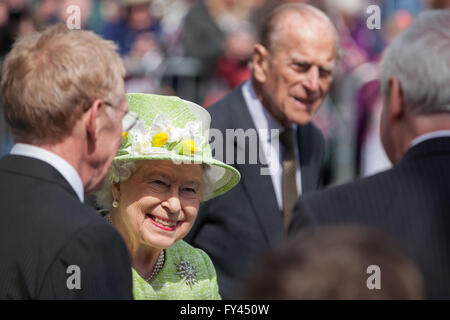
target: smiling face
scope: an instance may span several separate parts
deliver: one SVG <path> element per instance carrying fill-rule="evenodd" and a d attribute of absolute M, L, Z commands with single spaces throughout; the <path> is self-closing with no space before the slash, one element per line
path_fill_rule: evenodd
<path fill-rule="evenodd" d="M 117 218 L 113 220 L 130 247 L 134 248 L 140 245 L 146 245 L 161 249 L 167 248 L 183 238 L 190 230 L 196 218 L 200 202 L 200 188 L 202 172 L 202 165 L 186 164 L 175 164 L 171 161 L 165 160 L 152 160 L 150 161 L 140 161 L 137 165 L 136 172 L 128 179 L 118 185 L 113 186 L 113 194 L 119 205 L 117 209 Z"/>
<path fill-rule="evenodd" d="M 259 90 L 259 96 L 263 104 L 282 125 L 287 126 L 291 123 L 296 123 L 303 125 L 308 123 L 323 101 L 332 81 L 337 46 L 335 32 L 333 27 L 316 18 L 310 16 L 305 23 L 305 17 L 295 12 L 291 12 L 283 15 L 280 22 L 272 48 L 266 48 L 259 44 L 255 46 L 254 70 L 254 79 Z"/>

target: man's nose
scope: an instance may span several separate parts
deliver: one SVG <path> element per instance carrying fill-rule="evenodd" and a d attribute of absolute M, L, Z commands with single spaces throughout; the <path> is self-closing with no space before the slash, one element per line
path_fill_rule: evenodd
<path fill-rule="evenodd" d="M 318 92 L 319 90 L 319 70 L 317 66 L 311 66 L 306 74 L 304 79 L 303 82 L 304 87 L 309 91 L 314 92 Z"/>

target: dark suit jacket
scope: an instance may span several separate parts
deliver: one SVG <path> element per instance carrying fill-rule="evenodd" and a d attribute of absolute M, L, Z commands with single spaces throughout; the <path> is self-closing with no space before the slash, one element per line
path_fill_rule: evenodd
<path fill-rule="evenodd" d="M 429 298 L 450 298 L 450 158 L 450 138 L 438 138 L 425 141 L 411 148 L 394 168 L 370 177 L 358 180 L 352 183 L 332 188 L 303 197 L 299 202 L 289 232 L 296 232 L 302 229 L 305 217 L 320 225 L 330 224 L 358 223 L 377 229 L 400 244 L 422 271 L 426 284 L 426 293 Z"/>
<path fill-rule="evenodd" d="M 118 232 L 91 209 L 80 202 L 74 190 L 58 171 L 45 162 L 32 158 L 14 155 L 9 155 L 0 159 L 0 299 L 133 299 L 131 269 L 128 252 L 123 241 Z M 81 289 L 68 289 L 67 282 L 73 286 L 79 273 Z M 72 265 L 78 266 L 81 273 L 68 269 Z"/>
<path fill-rule="evenodd" d="M 194 246 L 203 249 L 211 258 L 217 271 L 219 288 L 222 298 L 229 299 L 234 297 L 243 276 L 245 276 L 254 257 L 267 250 L 283 237 L 284 233 L 282 213 L 279 209 L 270 175 L 260 175 L 260 169 L 265 166 L 260 163 L 266 163 L 263 159 L 256 164 L 250 164 L 248 157 L 248 143 L 244 144 L 236 139 L 228 142 L 228 148 L 234 149 L 235 160 L 233 165 L 241 172 L 241 182 L 230 191 L 223 195 L 206 202 L 201 207 L 196 221 L 192 230 L 185 239 Z M 299 128 L 297 135 L 299 144 L 302 182 L 302 192 L 309 192 L 317 187 L 319 180 L 319 174 L 324 148 L 323 134 L 311 124 Z M 240 86 L 215 105 L 208 108 L 212 118 L 211 128 L 216 128 L 223 132 L 225 149 L 225 130 L 240 128 L 244 130 L 256 128 L 249 113 Z M 245 150 L 246 158 L 245 164 L 236 164 L 236 157 L 238 150 Z"/>

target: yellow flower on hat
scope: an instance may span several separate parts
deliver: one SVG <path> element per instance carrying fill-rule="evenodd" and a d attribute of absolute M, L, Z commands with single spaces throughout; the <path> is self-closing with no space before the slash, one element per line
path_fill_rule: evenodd
<path fill-rule="evenodd" d="M 152 139 L 152 147 L 162 147 L 168 140 L 168 134 L 163 132 L 158 132 L 160 133 L 155 134 Z"/>
<path fill-rule="evenodd" d="M 190 140 L 185 140 L 183 141 L 180 149 L 180 153 L 184 155 L 190 155 L 195 154 L 198 150 L 198 148 L 196 144 L 193 140 L 189 139 Z"/>

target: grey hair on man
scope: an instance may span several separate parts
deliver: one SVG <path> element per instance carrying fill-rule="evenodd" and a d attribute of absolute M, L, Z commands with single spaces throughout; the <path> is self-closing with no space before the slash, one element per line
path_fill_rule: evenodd
<path fill-rule="evenodd" d="M 383 58 L 381 84 L 383 95 L 387 96 L 388 84 L 390 77 L 396 77 L 400 83 L 404 97 L 405 105 L 410 112 L 417 114 L 425 114 L 441 112 L 450 112 L 450 10 L 430 10 L 417 16 L 409 28 L 397 37 L 387 49 Z"/>

